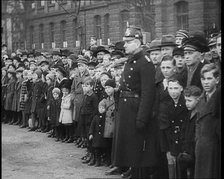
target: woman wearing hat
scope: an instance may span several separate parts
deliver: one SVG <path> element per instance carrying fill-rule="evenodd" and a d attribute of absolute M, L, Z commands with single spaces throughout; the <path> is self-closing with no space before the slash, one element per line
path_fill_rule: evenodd
<path fill-rule="evenodd" d="M 13 122 L 13 118 L 14 116 L 13 117 L 14 112 L 13 114 L 12 109 L 13 97 L 15 88 L 16 80 L 16 74 L 15 70 L 11 69 L 8 69 L 7 74 L 9 80 L 6 88 L 5 106 L 6 114 L 6 119 L 7 123 L 8 123 L 12 124 Z"/>

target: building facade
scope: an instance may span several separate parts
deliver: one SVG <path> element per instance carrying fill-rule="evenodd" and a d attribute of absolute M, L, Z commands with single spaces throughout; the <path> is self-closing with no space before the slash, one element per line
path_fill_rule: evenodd
<path fill-rule="evenodd" d="M 72 51 L 77 51 L 83 48 L 88 48 L 90 37 L 94 35 L 98 38 L 98 44 L 107 45 L 121 40 L 127 25 L 127 24 L 141 26 L 144 32 L 145 41 L 149 41 L 164 34 L 175 34 L 176 31 L 180 29 L 185 29 L 191 32 L 200 31 L 208 34 L 213 30 L 220 30 L 221 24 L 221 0 L 149 0 L 150 4 L 150 13 L 144 8 L 133 0 L 105 0 L 99 1 L 87 0 L 83 1 L 75 0 L 35 0 L 33 1 L 24 1 L 26 3 L 26 16 L 24 28 L 25 36 L 23 39 L 23 43 L 18 42 L 21 46 L 14 46 L 11 48 L 19 48 L 34 49 L 42 51 L 54 48 L 68 48 Z M 142 18 L 144 14 L 149 14 L 149 18 L 143 23 Z M 12 38 L 13 44 L 18 43 Z"/>

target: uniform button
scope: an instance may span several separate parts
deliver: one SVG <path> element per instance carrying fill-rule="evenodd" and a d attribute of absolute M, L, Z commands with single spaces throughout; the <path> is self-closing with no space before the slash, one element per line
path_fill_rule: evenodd
<path fill-rule="evenodd" d="M 129 78 L 131 78 L 130 74 L 128 77 Z"/>
<path fill-rule="evenodd" d="M 125 82 L 124 78 L 123 81 L 124 82 Z"/>
<path fill-rule="evenodd" d="M 127 61 L 125 61 L 124 64 L 127 64 Z"/>
<path fill-rule="evenodd" d="M 179 121 L 182 122 L 182 120 Z"/>
<path fill-rule="evenodd" d="M 133 68 L 130 68 L 131 71 L 133 71 Z"/>
<path fill-rule="evenodd" d="M 126 85 L 129 86 L 129 84 Z"/>
<path fill-rule="evenodd" d="M 99 117 L 102 118 L 102 116 Z"/>
<path fill-rule="evenodd" d="M 127 100 L 125 97 L 124 99 L 125 103 Z"/>
<path fill-rule="evenodd" d="M 101 134 L 101 132 L 98 133 Z"/>
<path fill-rule="evenodd" d="M 136 61 L 133 61 L 133 63 L 136 63 Z"/>
<path fill-rule="evenodd" d="M 122 92 L 122 90 L 119 91 Z"/>
<path fill-rule="evenodd" d="M 171 122 L 174 123 L 173 119 Z"/>
<path fill-rule="evenodd" d="M 175 133 L 177 133 L 176 129 L 174 132 Z"/>
<path fill-rule="evenodd" d="M 178 144 L 178 141 L 176 139 L 175 143 Z"/>
<path fill-rule="evenodd" d="M 101 125 L 98 126 L 101 127 Z"/>

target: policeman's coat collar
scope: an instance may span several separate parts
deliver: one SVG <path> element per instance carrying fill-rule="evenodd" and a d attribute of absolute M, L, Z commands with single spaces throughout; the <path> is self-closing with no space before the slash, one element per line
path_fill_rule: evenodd
<path fill-rule="evenodd" d="M 133 55 L 130 55 L 128 59 L 127 63 L 133 63 L 131 62 L 136 61 L 140 59 L 144 54 L 143 55 L 143 51 L 142 48 L 139 52 Z"/>

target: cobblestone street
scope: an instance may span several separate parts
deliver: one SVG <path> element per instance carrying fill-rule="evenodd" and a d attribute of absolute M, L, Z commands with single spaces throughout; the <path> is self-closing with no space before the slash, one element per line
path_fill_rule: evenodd
<path fill-rule="evenodd" d="M 73 143 L 56 143 L 53 138 L 48 138 L 46 133 L 31 132 L 27 132 L 28 129 L 21 129 L 17 126 L 14 126 L 6 124 L 2 124 L 2 178 L 5 179 L 51 179 L 60 179 L 58 178 L 68 179 L 73 178 L 73 179 L 96 178 L 119 178 L 119 176 L 105 176 L 104 172 L 109 169 L 105 167 L 90 167 L 84 164 L 82 164 L 80 159 L 84 154 L 86 150 L 77 148 Z"/>

